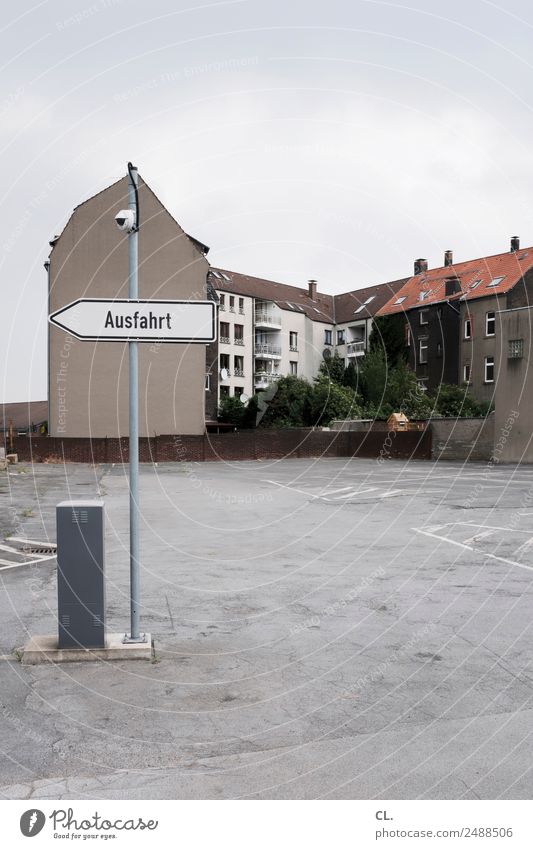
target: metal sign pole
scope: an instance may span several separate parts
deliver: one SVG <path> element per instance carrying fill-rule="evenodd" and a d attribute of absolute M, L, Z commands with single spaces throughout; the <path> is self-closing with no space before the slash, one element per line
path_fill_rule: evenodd
<path fill-rule="evenodd" d="M 130 533 L 130 603 L 131 619 L 130 634 L 127 638 L 127 642 L 143 642 L 146 635 L 140 635 L 139 619 L 140 587 L 139 572 L 140 568 L 139 553 L 139 498 L 138 494 L 139 478 L 138 394 L 138 341 L 129 341 L 129 479 Z M 128 206 L 135 214 L 135 228 L 129 233 L 128 240 L 129 268 L 129 299 L 138 300 L 138 227 L 137 188 L 138 176 L 137 169 L 128 162 Z"/>

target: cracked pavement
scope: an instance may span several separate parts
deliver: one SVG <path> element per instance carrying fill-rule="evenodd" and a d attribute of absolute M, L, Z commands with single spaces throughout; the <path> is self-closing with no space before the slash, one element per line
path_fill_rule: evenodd
<path fill-rule="evenodd" d="M 155 661 L 21 666 L 16 653 L 31 635 L 56 632 L 55 560 L 1 573 L 0 674 L 0 791 L 2 798 L 358 798 L 365 799 L 530 798 L 531 788 L 533 687 L 531 625 L 533 515 L 530 508 L 533 473 L 525 468 L 346 459 L 141 465 L 142 626 L 155 640 Z M 128 629 L 128 491 L 124 468 L 73 464 L 14 467 L 0 479 L 1 532 L 55 542 L 55 504 L 67 498 L 103 496 L 106 506 L 107 610 L 109 631 Z"/>

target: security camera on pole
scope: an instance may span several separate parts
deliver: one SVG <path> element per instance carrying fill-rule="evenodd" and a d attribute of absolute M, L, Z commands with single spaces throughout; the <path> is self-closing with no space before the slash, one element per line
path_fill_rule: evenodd
<path fill-rule="evenodd" d="M 103 579 L 101 583 L 102 631 L 104 635 L 96 647 L 93 637 L 85 639 L 83 614 L 77 611 L 75 623 L 70 622 L 73 615 L 70 609 L 64 614 L 72 634 L 68 634 L 69 646 L 49 635 L 32 638 L 24 650 L 24 662 L 32 663 L 47 662 L 52 658 L 58 662 L 73 658 L 72 633 L 79 651 L 75 659 L 124 658 L 146 658 L 150 652 L 150 635 L 140 632 L 140 553 L 139 542 L 140 520 L 139 496 L 138 357 L 138 343 L 156 341 L 164 343 L 208 344 L 216 340 L 216 306 L 212 299 L 173 300 L 139 299 L 138 284 L 138 235 L 140 223 L 137 169 L 128 162 L 128 209 L 120 210 L 115 216 L 116 227 L 128 235 L 128 298 L 80 298 L 62 306 L 48 317 L 51 324 L 85 341 L 127 343 L 129 348 L 129 467 L 130 547 L 130 608 L 131 622 L 129 634 L 105 635 L 104 621 L 105 607 Z M 80 577 L 81 594 L 76 593 L 76 601 L 82 611 L 92 610 L 92 598 L 81 597 L 88 591 L 83 580 L 84 565 L 67 538 L 69 533 L 61 533 L 58 522 L 58 557 L 73 568 L 75 577 Z M 85 554 L 88 547 L 86 538 L 89 525 L 89 504 L 69 502 L 67 528 L 76 519 L 78 532 L 74 542 Z M 99 544 L 103 571 L 103 520 L 101 521 L 102 537 Z M 109 284 L 110 295 L 113 295 L 113 285 Z"/>
<path fill-rule="evenodd" d="M 129 356 L 129 488 L 130 522 L 130 633 L 125 635 L 124 642 L 146 642 L 146 634 L 140 634 L 139 619 L 140 586 L 139 518 L 140 513 L 138 491 L 139 467 L 138 400 L 138 341 L 128 342 Z M 128 233 L 129 282 L 128 295 L 130 300 L 138 300 L 138 234 L 140 223 L 138 195 L 138 169 L 128 162 L 128 201 L 129 209 L 120 211 L 115 217 L 118 228 Z"/>

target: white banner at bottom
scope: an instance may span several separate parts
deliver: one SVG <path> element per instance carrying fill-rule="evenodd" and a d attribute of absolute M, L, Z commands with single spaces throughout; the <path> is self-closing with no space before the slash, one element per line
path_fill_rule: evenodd
<path fill-rule="evenodd" d="M 2 844 L 7 847 L 28 846 L 28 839 L 35 837 L 35 848 L 70 844 L 127 847 L 189 847 L 199 849 L 282 849 L 289 846 L 310 849 L 365 849 L 369 847 L 432 847 L 436 849 L 450 847 L 504 847 L 508 849 L 530 849 L 533 845 L 530 802 L 522 801 L 277 801 L 237 800 L 233 801 L 89 800 L 37 800 L 1 801 Z"/>

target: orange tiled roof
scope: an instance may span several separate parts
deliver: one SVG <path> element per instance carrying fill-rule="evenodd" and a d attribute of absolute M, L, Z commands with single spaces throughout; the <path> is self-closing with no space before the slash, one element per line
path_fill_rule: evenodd
<path fill-rule="evenodd" d="M 378 315 L 387 315 L 405 311 L 422 305 L 452 300 L 467 300 L 506 293 L 518 283 L 526 271 L 533 267 L 533 247 L 513 251 L 428 270 L 410 278 L 400 290 L 378 311 Z M 451 278 L 458 282 L 457 290 L 454 294 L 446 295 L 446 281 Z"/>

